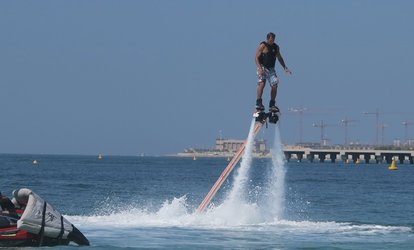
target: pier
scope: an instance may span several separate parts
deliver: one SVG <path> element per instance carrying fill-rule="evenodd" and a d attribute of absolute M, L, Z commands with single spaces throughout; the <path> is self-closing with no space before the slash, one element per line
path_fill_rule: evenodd
<path fill-rule="evenodd" d="M 389 146 L 357 145 L 348 146 L 340 145 L 328 146 L 317 143 L 311 143 L 307 144 L 283 145 L 283 151 L 287 161 L 327 162 L 362 163 L 386 163 L 391 164 L 392 160 L 400 164 L 414 164 L 414 149 L 412 146 L 406 147 L 399 147 L 388 145 Z M 176 156 L 185 157 L 224 157 L 229 159 L 233 157 L 241 145 L 243 144 L 244 140 L 224 139 L 216 139 L 215 148 L 209 149 L 201 149 L 193 148 L 187 149 L 183 152 L 176 154 Z M 254 144 L 253 153 L 255 157 L 267 158 L 271 157 L 270 150 L 267 148 L 265 140 L 256 140 Z"/>
<path fill-rule="evenodd" d="M 296 161 L 300 162 L 304 161 L 311 162 L 329 162 L 333 163 L 337 162 L 352 163 L 384 163 L 391 164 L 392 160 L 400 164 L 414 164 L 414 150 L 410 149 L 396 149 L 392 150 L 388 149 L 380 149 L 369 147 L 355 147 L 333 146 L 310 147 L 295 145 L 283 145 L 283 151 L 287 161 Z M 223 157 L 229 159 L 234 156 L 235 151 L 231 150 L 201 149 L 189 149 L 181 153 L 176 154 L 176 156 L 185 157 Z M 271 157 L 269 150 L 254 150 L 254 157 L 267 158 Z"/>
<path fill-rule="evenodd" d="M 306 160 L 310 162 L 330 162 L 334 163 L 337 161 L 359 163 L 359 162 L 370 163 L 391 163 L 393 159 L 401 164 L 405 163 L 414 164 L 414 150 L 396 150 L 376 149 L 368 147 L 364 148 L 348 147 L 322 147 L 318 148 L 297 146 L 291 145 L 286 145 L 283 150 L 285 154 L 286 160 L 290 161 L 293 160 L 301 161 Z"/>

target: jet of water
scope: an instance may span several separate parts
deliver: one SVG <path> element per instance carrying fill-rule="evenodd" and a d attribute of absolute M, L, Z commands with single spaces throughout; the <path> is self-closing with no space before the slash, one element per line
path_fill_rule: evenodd
<path fill-rule="evenodd" d="M 274 144 L 271 150 L 272 158 L 272 164 L 265 189 L 266 197 L 264 200 L 263 209 L 263 213 L 267 220 L 278 220 L 282 219 L 284 211 L 285 189 L 285 176 L 286 172 L 285 163 L 286 162 L 284 153 L 283 151 L 280 133 L 278 125 L 276 125 L 275 128 Z"/>
<path fill-rule="evenodd" d="M 231 203 L 240 203 L 245 201 L 245 197 L 244 195 L 247 188 L 247 183 L 249 171 L 252 161 L 253 155 L 252 157 L 253 152 L 254 138 L 254 129 L 255 121 L 253 118 L 250 128 L 246 144 L 246 148 L 239 167 L 234 178 L 233 186 L 226 200 Z"/>

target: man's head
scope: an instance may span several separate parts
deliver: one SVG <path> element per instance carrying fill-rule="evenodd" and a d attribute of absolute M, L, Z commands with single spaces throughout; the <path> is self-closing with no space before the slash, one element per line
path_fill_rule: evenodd
<path fill-rule="evenodd" d="M 266 39 L 267 43 L 272 44 L 274 43 L 275 39 L 275 34 L 271 32 L 269 32 L 266 37 Z"/>

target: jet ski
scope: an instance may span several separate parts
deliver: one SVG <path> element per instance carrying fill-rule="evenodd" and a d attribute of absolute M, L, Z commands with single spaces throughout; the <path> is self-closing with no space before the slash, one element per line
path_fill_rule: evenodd
<path fill-rule="evenodd" d="M 88 239 L 72 224 L 66 219 L 56 210 L 52 206 L 31 190 L 26 188 L 22 188 L 14 191 L 12 200 L 0 194 L 0 247 L 45 246 L 68 245 L 71 241 L 81 246 L 89 245 Z"/>

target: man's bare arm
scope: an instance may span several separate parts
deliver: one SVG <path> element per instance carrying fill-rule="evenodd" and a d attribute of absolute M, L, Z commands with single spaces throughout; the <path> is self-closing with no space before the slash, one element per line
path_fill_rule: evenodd
<path fill-rule="evenodd" d="M 288 74 L 292 74 L 292 73 L 285 64 L 285 63 L 281 54 L 280 51 L 279 51 L 276 56 L 277 56 L 277 58 L 279 62 L 283 68 L 286 73 Z"/>

